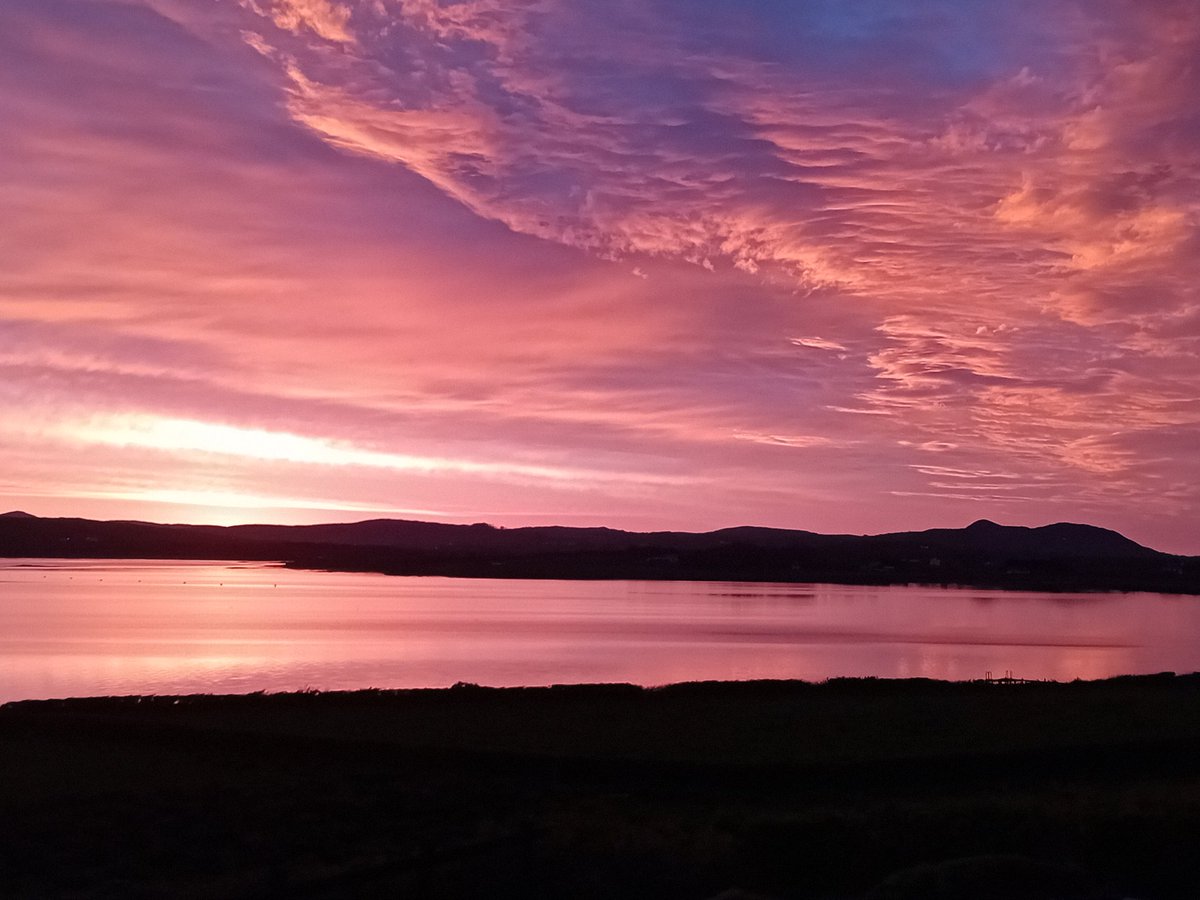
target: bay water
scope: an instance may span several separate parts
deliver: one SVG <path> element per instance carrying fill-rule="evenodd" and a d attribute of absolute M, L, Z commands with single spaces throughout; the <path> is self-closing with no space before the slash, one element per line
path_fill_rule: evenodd
<path fill-rule="evenodd" d="M 987 675 L 1060 680 L 1200 669 L 1200 598 L 1150 594 L 1059 594 L 930 587 L 755 583 L 503 580 L 412 577 L 291 570 L 272 564 L 180 561 L 0 559 L 0 700 L 81 696 L 448 686 L 460 681 L 499 686 L 616 682 L 650 685 L 697 680 L 860 676 L 971 679 Z"/>

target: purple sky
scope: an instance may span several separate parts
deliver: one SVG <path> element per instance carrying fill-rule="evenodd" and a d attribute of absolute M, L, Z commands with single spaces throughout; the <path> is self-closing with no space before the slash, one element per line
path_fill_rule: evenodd
<path fill-rule="evenodd" d="M 0 505 L 41 514 L 199 521 L 326 521 L 373 517 L 699 529 L 747 523 L 853 533 L 965 524 L 982 516 L 1017 525 L 1069 520 L 1111 526 L 1159 549 L 1200 554 L 1200 5 L 1192 1 L 786 0 L 4 0 L 0 23 Z"/>

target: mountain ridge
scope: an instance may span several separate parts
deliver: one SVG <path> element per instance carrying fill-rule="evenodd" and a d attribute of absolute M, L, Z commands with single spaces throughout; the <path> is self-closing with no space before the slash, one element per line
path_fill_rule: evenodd
<path fill-rule="evenodd" d="M 191 529 L 199 533 L 226 534 L 254 542 L 321 543 L 379 547 L 419 547 L 435 538 L 440 540 L 436 547 L 516 544 L 527 538 L 574 547 L 614 545 L 628 540 L 640 545 L 738 542 L 789 545 L 797 543 L 843 540 L 883 541 L 926 538 L 936 542 L 961 536 L 975 543 L 1053 538 L 1060 547 L 1067 546 L 1078 554 L 1102 549 L 1127 554 L 1159 553 L 1113 530 L 1082 523 L 1061 522 L 1038 526 L 1009 526 L 981 518 L 963 528 L 941 528 L 873 534 L 823 533 L 804 530 L 750 525 L 733 526 L 702 532 L 676 531 L 636 532 L 602 526 L 497 526 L 487 523 L 458 524 L 406 519 L 378 518 L 352 522 L 291 525 L 256 523 L 230 526 L 124 520 L 96 520 L 73 517 L 40 517 L 19 510 L 0 514 L 0 519 L 27 520 L 95 526 L 128 526 L 158 529 Z"/>
<path fill-rule="evenodd" d="M 1160 553 L 1111 530 L 1085 524 L 1061 522 L 1035 527 L 1001 525 L 982 518 L 966 527 L 865 535 L 830 534 L 753 526 L 738 526 L 706 532 L 632 532 L 602 527 L 534 526 L 503 528 L 484 523 L 466 525 L 398 519 L 379 519 L 312 525 L 189 525 L 0 514 L 0 557 L 241 559 L 278 561 L 300 568 L 462 577 L 820 582 L 868 584 L 916 583 L 1045 590 L 1139 590 L 1200 594 L 1200 558 Z"/>

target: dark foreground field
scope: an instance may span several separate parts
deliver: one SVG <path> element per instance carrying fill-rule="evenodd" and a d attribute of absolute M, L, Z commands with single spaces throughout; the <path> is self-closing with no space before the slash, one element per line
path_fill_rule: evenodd
<path fill-rule="evenodd" d="M 784 898 L 962 898 L 968 900 L 1063 898 L 1196 898 L 1200 887 L 1200 676 L 1159 676 L 1086 683 L 1011 685 L 868 681 L 691 684 L 653 690 L 619 686 L 500 690 L 460 687 L 451 690 L 20 702 L 0 708 L 0 897 L 445 897 L 696 898 L 755 895 Z"/>

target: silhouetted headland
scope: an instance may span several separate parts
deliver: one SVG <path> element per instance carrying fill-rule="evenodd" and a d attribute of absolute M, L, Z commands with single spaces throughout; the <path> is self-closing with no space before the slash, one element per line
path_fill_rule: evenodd
<path fill-rule="evenodd" d="M 485 524 L 461 525 L 385 519 L 343 524 L 295 526 L 249 525 L 227 527 L 38 517 L 13 512 L 0 517 L 0 557 L 139 558 L 278 560 L 297 568 L 379 572 L 387 574 L 503 578 L 712 580 L 873 584 L 919 583 L 1036 590 L 1110 590 L 1200 594 L 1200 558 L 1164 554 L 1138 544 L 1113 531 L 1088 525 L 1061 523 L 1035 528 L 1003 526 L 983 519 L 963 529 L 938 529 L 867 536 L 831 535 L 784 529 L 737 527 L 702 533 L 672 532 L 637 533 L 604 528 L 539 527 L 499 528 Z"/>
<path fill-rule="evenodd" d="M 8 897 L 452 898 L 710 898 L 720 894 L 815 900 L 1191 900 L 1200 895 L 1200 675 L 1169 674 L 1066 684 L 855 680 L 683 684 L 651 689 L 615 684 L 501 690 L 461 684 L 452 689 L 27 701 L 0 706 L 0 895 Z"/>

